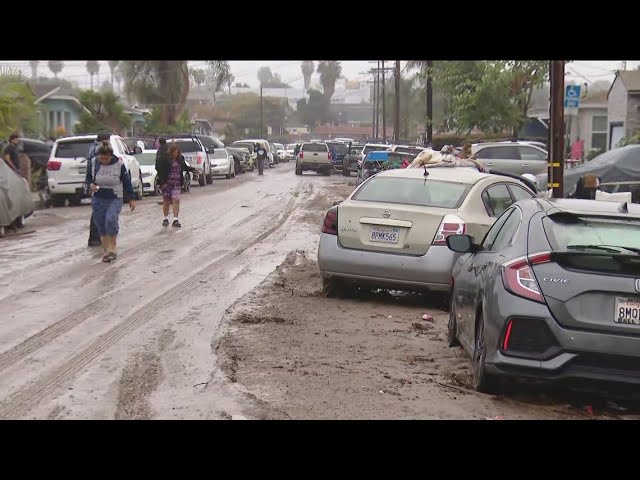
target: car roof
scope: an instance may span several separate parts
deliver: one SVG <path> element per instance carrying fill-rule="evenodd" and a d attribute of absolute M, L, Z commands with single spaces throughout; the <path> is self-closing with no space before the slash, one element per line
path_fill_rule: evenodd
<path fill-rule="evenodd" d="M 474 148 L 490 146 L 495 147 L 493 146 L 503 147 L 512 145 L 523 146 L 527 146 L 538 149 L 543 150 L 542 148 L 537 145 L 533 144 L 529 142 L 522 141 L 510 142 L 485 142 L 472 144 L 472 148 Z"/>
<path fill-rule="evenodd" d="M 392 145 L 385 144 L 371 143 L 367 143 L 363 145 L 365 146 L 382 147 L 388 148 Z"/>
<path fill-rule="evenodd" d="M 631 185 L 640 184 L 640 180 L 636 180 L 634 181 L 630 181 L 610 182 L 606 182 L 598 184 L 601 186 L 610 185 Z"/>
<path fill-rule="evenodd" d="M 404 169 L 386 170 L 375 176 L 386 176 L 412 178 L 416 178 L 449 181 L 456 181 L 457 183 L 474 184 L 486 178 L 495 178 L 514 183 L 517 181 L 509 177 L 504 177 L 499 175 L 470 171 L 470 170 L 455 168 L 431 168 L 427 169 L 429 175 L 424 177 L 425 169 L 421 168 L 408 168 Z"/>
<path fill-rule="evenodd" d="M 88 140 L 95 141 L 99 135 L 95 134 L 91 134 L 89 135 L 83 135 L 75 136 L 63 137 L 56 140 L 56 143 L 63 142 L 68 142 L 82 140 Z M 111 137 L 115 136 L 112 133 Z"/>
<path fill-rule="evenodd" d="M 607 215 L 640 217 L 640 205 L 628 203 L 626 205 L 628 213 L 621 212 L 621 206 L 627 202 L 618 202 L 594 200 L 570 199 L 535 199 L 544 211 L 549 215 L 564 213 L 579 215 Z"/>

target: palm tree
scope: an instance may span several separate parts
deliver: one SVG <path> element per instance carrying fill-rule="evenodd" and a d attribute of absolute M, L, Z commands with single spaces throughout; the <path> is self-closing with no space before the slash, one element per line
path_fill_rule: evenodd
<path fill-rule="evenodd" d="M 87 71 L 90 75 L 91 79 L 91 90 L 94 90 L 94 86 L 93 79 L 94 75 L 98 74 L 100 67 L 100 65 L 98 61 L 87 61 L 86 63 L 86 67 Z"/>
<path fill-rule="evenodd" d="M 329 102 L 335 90 L 335 84 L 342 72 L 341 66 L 339 61 L 321 61 L 318 65 L 317 70 L 320 75 L 320 80 L 326 98 Z"/>
<path fill-rule="evenodd" d="M 232 76 L 229 61 L 210 60 L 208 61 L 209 67 L 209 74 L 213 87 L 213 97 L 215 103 L 215 93 L 222 87 L 228 83 L 228 79 Z"/>
<path fill-rule="evenodd" d="M 116 70 L 114 74 L 114 79 L 117 85 L 118 94 L 121 90 L 122 75 L 120 65 Z"/>
<path fill-rule="evenodd" d="M 233 74 L 229 73 L 229 75 L 227 79 L 227 83 L 229 94 L 230 97 L 231 95 L 231 88 L 235 78 Z"/>
<path fill-rule="evenodd" d="M 309 89 L 310 85 L 311 77 L 315 69 L 315 65 L 313 61 L 303 61 L 301 65 L 301 69 L 303 74 L 305 92 Z"/>
<path fill-rule="evenodd" d="M 39 63 L 39 61 L 35 60 L 37 61 L 29 61 L 29 64 L 31 68 L 32 72 L 32 78 L 35 79 L 37 78 L 37 71 Z"/>
<path fill-rule="evenodd" d="M 36 111 L 35 106 L 35 99 L 33 93 L 19 70 L 11 67 L 7 68 L 0 68 L 0 136 L 5 137 L 14 132 L 22 130 L 28 120 L 35 120 Z"/>
<path fill-rule="evenodd" d="M 64 62 L 60 61 L 48 61 L 48 66 L 50 70 L 54 75 L 55 78 L 57 79 L 58 74 L 62 71 L 65 65 Z"/>
<path fill-rule="evenodd" d="M 110 67 L 111 83 L 111 84 L 113 90 L 115 72 L 120 62 L 121 61 L 108 61 L 109 69 Z"/>
<path fill-rule="evenodd" d="M 191 69 L 190 74 L 194 83 L 198 86 L 198 87 L 206 82 L 206 74 L 204 70 L 200 69 Z"/>
<path fill-rule="evenodd" d="M 171 61 L 167 60 L 157 61 L 141 61 L 123 61 L 123 74 L 125 81 L 125 91 L 128 98 L 134 97 L 142 104 L 158 106 L 162 125 L 168 127 L 175 124 L 184 107 L 189 90 L 189 70 L 186 61 Z"/>

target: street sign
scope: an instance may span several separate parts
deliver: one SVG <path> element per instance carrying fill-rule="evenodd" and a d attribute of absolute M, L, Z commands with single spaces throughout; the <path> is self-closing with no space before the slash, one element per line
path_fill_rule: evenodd
<path fill-rule="evenodd" d="M 567 108 L 578 108 L 580 104 L 580 100 L 581 86 L 579 85 L 567 85 L 565 90 L 564 107 Z"/>

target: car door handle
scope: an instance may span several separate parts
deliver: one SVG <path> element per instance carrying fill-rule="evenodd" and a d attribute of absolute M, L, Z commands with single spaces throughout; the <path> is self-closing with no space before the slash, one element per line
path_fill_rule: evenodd
<path fill-rule="evenodd" d="M 486 166 L 494 166 L 494 163 L 486 162 L 488 163 L 485 163 Z"/>
<path fill-rule="evenodd" d="M 315 153 L 312 155 L 317 156 L 318 156 L 318 153 Z"/>
<path fill-rule="evenodd" d="M 529 167 L 530 165 L 526 163 L 521 164 L 522 167 Z"/>

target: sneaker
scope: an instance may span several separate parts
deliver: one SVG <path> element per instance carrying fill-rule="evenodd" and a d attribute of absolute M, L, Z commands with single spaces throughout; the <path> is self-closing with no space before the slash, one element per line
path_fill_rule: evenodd
<path fill-rule="evenodd" d="M 105 254 L 102 258 L 102 262 L 106 263 L 110 263 L 112 260 L 110 254 Z"/>
<path fill-rule="evenodd" d="M 172 227 L 179 228 L 181 228 L 181 225 L 179 221 L 178 220 L 174 220 L 172 224 Z"/>
<path fill-rule="evenodd" d="M 89 240 L 88 242 L 88 246 L 91 247 L 96 247 L 101 246 L 101 242 L 98 238 L 98 240 Z"/>
<path fill-rule="evenodd" d="M 114 252 L 112 252 L 108 254 L 109 256 L 111 261 L 115 261 L 117 258 L 117 254 Z"/>
<path fill-rule="evenodd" d="M 162 225 L 164 227 L 168 227 L 169 225 L 169 221 L 168 219 L 164 219 Z"/>

